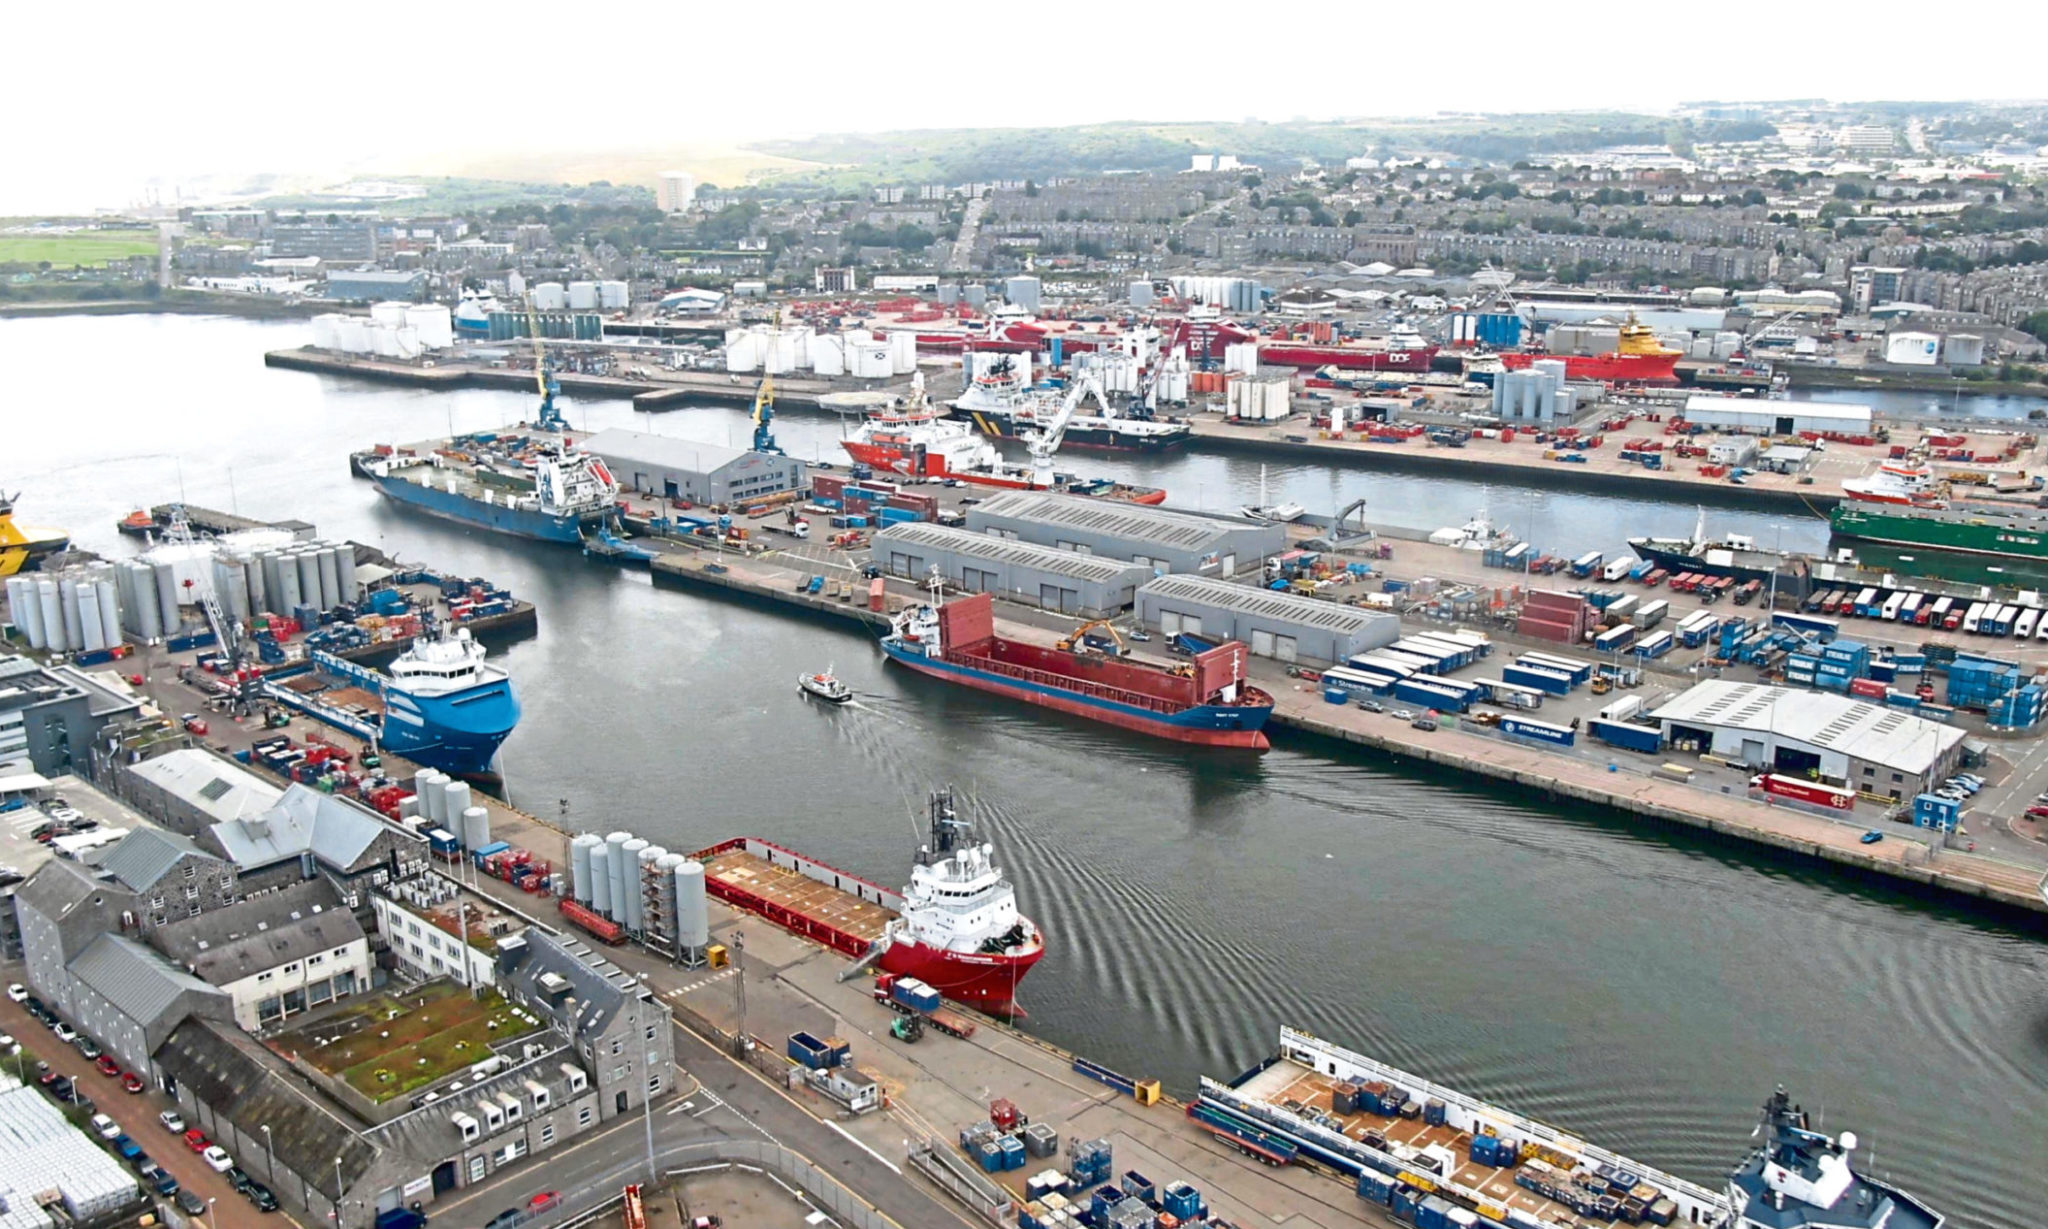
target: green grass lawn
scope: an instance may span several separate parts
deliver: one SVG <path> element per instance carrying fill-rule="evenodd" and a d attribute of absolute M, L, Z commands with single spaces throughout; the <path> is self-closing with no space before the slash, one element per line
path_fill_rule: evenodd
<path fill-rule="evenodd" d="M 490 1056 L 490 1044 L 532 1032 L 536 1028 L 494 992 L 477 999 L 451 983 L 440 983 L 402 996 L 382 995 L 333 1016 L 285 1040 L 289 1048 L 323 1071 L 336 1075 L 374 1101 L 382 1101 L 421 1086 Z M 325 1047 L 314 1044 L 316 1036 L 342 1036 Z"/>
<path fill-rule="evenodd" d="M 134 231 L 77 231 L 40 234 L 0 234 L 0 265 L 25 265 L 33 267 L 45 262 L 58 269 L 69 269 L 75 265 L 96 266 L 108 260 L 137 255 L 153 255 L 159 250 L 154 232 Z"/>

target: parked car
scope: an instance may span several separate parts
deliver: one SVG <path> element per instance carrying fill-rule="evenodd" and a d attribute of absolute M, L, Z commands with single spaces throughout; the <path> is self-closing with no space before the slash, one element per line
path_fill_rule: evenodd
<path fill-rule="evenodd" d="M 128 1135 L 122 1133 L 116 1135 L 112 1141 L 115 1152 L 124 1160 L 132 1162 L 137 1158 L 144 1155 L 142 1148 Z"/>
<path fill-rule="evenodd" d="M 11 1001 L 18 1003 L 24 1002 L 29 996 L 27 989 L 22 983 L 15 982 L 8 985 L 7 990 L 7 998 Z"/>
<path fill-rule="evenodd" d="M 502 1211 L 485 1224 L 485 1229 L 510 1229 L 519 1222 L 522 1214 L 519 1208 L 509 1208 Z"/>
<path fill-rule="evenodd" d="M 153 1164 L 148 1171 L 141 1174 L 142 1179 L 156 1191 L 158 1195 L 165 1197 L 175 1196 L 182 1188 L 177 1179 L 159 1166 Z"/>
<path fill-rule="evenodd" d="M 1390 715 L 1397 720 L 1412 721 L 1417 716 L 1412 710 L 1402 709 L 1394 709 Z"/>
<path fill-rule="evenodd" d="M 183 1133 L 183 1139 L 187 1147 L 194 1152 L 203 1152 L 212 1145 L 212 1141 L 199 1128 L 190 1128 Z"/>
<path fill-rule="evenodd" d="M 103 1056 L 103 1052 L 89 1036 L 81 1034 L 74 1043 L 83 1058 L 94 1062 Z"/>
<path fill-rule="evenodd" d="M 1873 829 L 1865 832 L 1859 839 L 1864 844 L 1874 844 L 1882 840 L 1884 835 L 1881 831 Z"/>
<path fill-rule="evenodd" d="M 90 1124 L 96 1135 L 105 1140 L 113 1140 L 122 1134 L 120 1127 L 111 1118 L 104 1114 L 94 1114 L 90 1120 Z"/>
<path fill-rule="evenodd" d="M 138 1076 L 133 1073 L 123 1075 L 121 1082 L 124 1091 L 132 1095 L 142 1093 L 145 1088 L 144 1081 Z"/>
<path fill-rule="evenodd" d="M 60 1020 L 51 1026 L 54 1033 L 60 1041 L 69 1044 L 75 1042 L 79 1036 L 78 1032 L 67 1023 Z"/>
<path fill-rule="evenodd" d="M 1436 731 L 1439 727 L 1438 723 L 1435 719 L 1425 717 L 1417 718 L 1410 722 L 1412 728 L 1426 732 Z"/>
<path fill-rule="evenodd" d="M 211 1144 L 203 1150 L 202 1156 L 210 1168 L 219 1173 L 224 1173 L 233 1168 L 234 1164 L 232 1157 L 223 1148 L 216 1144 Z"/>
<path fill-rule="evenodd" d="M 207 1202 L 190 1189 L 179 1190 L 175 1198 L 176 1206 L 186 1215 L 196 1217 L 203 1216 L 207 1210 Z"/>
<path fill-rule="evenodd" d="M 102 1054 L 95 1060 L 95 1067 L 102 1075 L 111 1078 L 119 1078 L 123 1073 L 118 1063 L 109 1056 Z"/>
<path fill-rule="evenodd" d="M 243 1193 L 255 1181 L 248 1173 L 237 1166 L 232 1166 L 224 1173 L 234 1191 L 239 1194 Z"/>
<path fill-rule="evenodd" d="M 187 1129 L 186 1123 L 178 1112 L 174 1110 L 167 1110 L 159 1113 L 159 1121 L 165 1128 L 173 1133 L 182 1135 Z"/>
<path fill-rule="evenodd" d="M 1384 706 L 1376 700 L 1362 699 L 1357 702 L 1358 708 L 1363 711 L 1376 714 L 1385 712 Z"/>
<path fill-rule="evenodd" d="M 75 1100 L 75 1085 L 69 1076 L 58 1075 L 49 1086 L 52 1093 L 59 1101 L 68 1103 Z"/>
<path fill-rule="evenodd" d="M 260 1212 L 268 1213 L 278 1211 L 279 1204 L 273 1193 L 263 1183 L 251 1181 L 242 1192 Z"/>

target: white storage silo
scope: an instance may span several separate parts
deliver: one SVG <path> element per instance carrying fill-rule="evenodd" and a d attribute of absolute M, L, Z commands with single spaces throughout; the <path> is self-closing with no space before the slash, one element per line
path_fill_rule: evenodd
<path fill-rule="evenodd" d="M 827 377 L 844 375 L 845 371 L 844 344 L 839 337 L 828 335 L 819 335 L 812 338 L 809 344 L 812 369 L 816 375 Z"/>
<path fill-rule="evenodd" d="M 332 314 L 323 314 L 312 317 L 311 324 L 312 339 L 311 344 L 316 348 L 330 350 L 337 349 L 339 332 L 337 315 Z"/>
<path fill-rule="evenodd" d="M 545 282 L 534 285 L 532 295 L 535 308 L 542 311 L 560 311 L 565 309 L 567 305 L 566 291 L 562 283 L 556 282 Z"/>
<path fill-rule="evenodd" d="M 596 309 L 598 305 L 597 283 L 589 281 L 578 281 L 567 284 L 567 300 L 569 311 L 591 311 Z"/>
<path fill-rule="evenodd" d="M 321 543 L 316 549 L 315 555 L 322 610 L 331 610 L 341 602 L 335 547 L 329 544 Z"/>
<path fill-rule="evenodd" d="M 429 769 L 415 777 L 415 791 L 421 811 L 434 825 L 453 832 L 449 825 L 445 807 L 445 794 L 442 787 L 449 778 L 438 770 Z"/>
<path fill-rule="evenodd" d="M 122 643 L 121 625 L 116 584 L 112 579 L 103 577 L 94 581 L 99 601 L 102 636 L 108 647 L 115 647 Z"/>
<path fill-rule="evenodd" d="M 32 648 L 40 650 L 46 646 L 41 606 L 35 579 L 24 577 L 11 577 L 7 579 L 10 613 Z"/>
<path fill-rule="evenodd" d="M 461 837 L 465 850 L 479 850 L 491 844 L 489 813 L 486 808 L 479 806 L 468 806 L 460 812 Z"/>
<path fill-rule="evenodd" d="M 589 833 L 582 833 L 570 842 L 572 895 L 578 903 L 588 906 L 592 900 L 592 849 L 603 845 L 602 837 Z"/>
<path fill-rule="evenodd" d="M 677 942 L 680 952 L 688 954 L 702 951 L 709 943 L 709 929 L 704 866 L 699 862 L 689 859 L 676 869 L 677 929 Z"/>
<path fill-rule="evenodd" d="M 1984 363 L 1985 343 L 1982 336 L 1970 334 L 1951 334 L 1944 339 L 1942 347 L 1942 361 L 1952 366 L 1978 366 Z"/>
<path fill-rule="evenodd" d="M 382 301 L 372 304 L 369 317 L 372 323 L 382 328 L 394 328 L 404 325 L 408 304 L 400 301 Z"/>
<path fill-rule="evenodd" d="M 70 576 L 59 576 L 58 583 L 60 614 L 62 619 L 67 650 L 78 651 L 85 647 L 79 604 L 77 579 Z"/>
<path fill-rule="evenodd" d="M 635 837 L 620 847 L 626 859 L 623 865 L 623 880 L 626 893 L 625 918 L 626 924 L 630 930 L 638 931 L 643 928 L 643 899 L 639 866 L 639 856 L 651 846 L 647 839 Z"/>
<path fill-rule="evenodd" d="M 616 831 L 606 835 L 607 865 L 611 907 L 605 916 L 624 925 L 627 919 L 625 899 L 629 891 L 626 876 L 628 858 L 624 850 L 626 843 L 634 838 L 628 832 Z"/>
<path fill-rule="evenodd" d="M 768 374 L 785 374 L 795 369 L 795 344 L 793 339 L 786 331 L 774 331 L 763 336 L 760 340 L 762 352 L 762 370 Z"/>
<path fill-rule="evenodd" d="M 402 327 L 392 327 L 373 323 L 368 332 L 371 341 L 370 352 L 378 357 L 394 358 L 405 357 L 404 347 L 401 343 Z"/>
<path fill-rule="evenodd" d="M 305 603 L 298 559 L 295 554 L 279 552 L 275 558 L 277 581 L 273 589 L 279 613 L 290 615 Z"/>
<path fill-rule="evenodd" d="M 916 332 L 905 329 L 892 332 L 888 335 L 891 347 L 892 374 L 906 375 L 915 371 L 917 367 L 917 343 Z"/>
<path fill-rule="evenodd" d="M 134 629 L 138 637 L 145 641 L 155 641 L 165 634 L 155 584 L 155 571 L 148 564 L 131 560 L 127 565 L 131 574 L 134 591 L 133 603 Z"/>
<path fill-rule="evenodd" d="M 72 647 L 65 638 L 61 596 L 57 582 L 51 578 L 36 581 L 36 596 L 44 628 L 45 644 L 50 652 L 64 652 Z"/>
<path fill-rule="evenodd" d="M 589 907 L 602 917 L 611 918 L 611 880 L 609 871 L 610 845 L 600 837 L 589 849 L 590 866 L 590 892 Z"/>
<path fill-rule="evenodd" d="M 295 553 L 293 560 L 297 572 L 302 603 L 323 610 L 327 609 L 321 602 L 321 582 L 318 558 L 315 552 L 307 550 Z"/>
<path fill-rule="evenodd" d="M 179 602 L 179 588 L 174 566 L 166 561 L 149 561 L 154 576 L 161 624 L 167 635 L 177 631 L 181 622 Z"/>
<path fill-rule="evenodd" d="M 725 348 L 726 368 L 731 373 L 750 373 L 760 367 L 762 361 L 761 338 L 749 333 L 729 340 Z"/>
<path fill-rule="evenodd" d="M 639 850 L 636 856 L 637 865 L 636 884 L 638 891 L 639 926 L 643 933 L 656 931 L 667 933 L 663 920 L 655 911 L 661 908 L 673 880 L 664 882 L 660 879 L 658 868 L 660 860 L 668 854 L 665 848 L 650 843 L 647 847 Z"/>
<path fill-rule="evenodd" d="M 405 312 L 404 322 L 413 332 L 419 345 L 426 349 L 442 349 L 453 345 L 452 313 L 447 306 L 439 304 L 409 305 Z"/>
<path fill-rule="evenodd" d="M 849 345 L 849 370 L 855 377 L 885 379 L 895 374 L 890 345 L 885 341 L 866 340 Z"/>
<path fill-rule="evenodd" d="M 354 603 L 360 595 L 354 546 L 345 542 L 335 545 L 335 557 L 339 600 L 343 603 Z"/>
<path fill-rule="evenodd" d="M 98 593 L 93 581 L 66 579 L 59 584 L 72 586 L 71 593 L 78 609 L 78 628 L 79 644 L 84 651 L 100 651 L 107 647 L 100 615 Z"/>
<path fill-rule="evenodd" d="M 441 783 L 443 797 L 441 809 L 451 824 L 464 822 L 465 812 L 473 805 L 471 788 L 467 782 L 446 776 Z M 464 838 L 467 844 L 467 833 L 462 831 Z M 460 832 L 459 828 L 450 830 Z"/>
<path fill-rule="evenodd" d="M 630 306 L 629 286 L 627 282 L 620 280 L 607 280 L 599 282 L 599 305 L 606 310 L 624 310 Z"/>

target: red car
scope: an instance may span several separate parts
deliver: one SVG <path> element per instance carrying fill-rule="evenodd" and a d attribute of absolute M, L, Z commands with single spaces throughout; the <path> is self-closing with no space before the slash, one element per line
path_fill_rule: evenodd
<path fill-rule="evenodd" d="M 2048 818 L 2048 806 L 2040 805 L 2035 805 L 2027 808 L 2025 813 L 2028 817 L 2039 818 Z"/>
<path fill-rule="evenodd" d="M 130 1073 L 123 1076 L 121 1081 L 123 1089 L 130 1094 L 141 1094 L 145 1088 L 143 1080 L 135 1074 Z"/>
<path fill-rule="evenodd" d="M 188 1148 L 196 1153 L 203 1152 L 211 1145 L 211 1141 L 202 1130 L 195 1128 L 186 1131 L 182 1137 Z"/>
<path fill-rule="evenodd" d="M 103 1054 L 96 1060 L 95 1065 L 98 1071 L 104 1076 L 111 1078 L 117 1078 L 123 1074 L 119 1064 L 109 1056 Z"/>

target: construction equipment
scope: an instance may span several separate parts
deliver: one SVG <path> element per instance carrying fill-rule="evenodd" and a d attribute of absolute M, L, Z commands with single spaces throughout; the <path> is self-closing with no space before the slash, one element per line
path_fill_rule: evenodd
<path fill-rule="evenodd" d="M 776 443 L 772 430 L 774 396 L 772 374 L 764 362 L 763 376 L 754 400 L 752 418 L 754 429 L 752 448 L 755 452 L 784 455 L 784 450 Z M 781 323 L 781 313 L 779 307 L 774 316 L 775 336 L 779 338 Z"/>
<path fill-rule="evenodd" d="M 1117 656 L 1127 655 L 1129 651 L 1121 635 L 1110 620 L 1098 619 L 1082 623 L 1073 634 L 1056 642 L 1056 649 L 1074 652 L 1095 651 Z M 1088 633 L 1097 628 L 1108 633 L 1108 645 L 1099 637 L 1093 637 Z"/>
<path fill-rule="evenodd" d="M 1053 459 L 1078 408 L 1087 395 L 1093 394 L 1105 418 L 1113 415 L 1101 386 L 1092 374 L 1083 373 L 1071 382 L 1059 408 L 1050 422 L 1025 440 L 1031 461 L 1031 481 L 1036 488 L 1051 488 L 1054 484 Z"/>
<path fill-rule="evenodd" d="M 536 381 L 541 403 L 535 425 L 538 430 L 554 432 L 567 431 L 568 425 L 555 403 L 559 387 L 545 354 L 544 339 L 530 290 L 525 301 L 528 330 L 533 343 Z"/>
<path fill-rule="evenodd" d="M 908 1044 L 913 1044 L 922 1039 L 924 1032 L 923 1018 L 915 1015 L 898 1016 L 891 1024 L 890 1029 L 891 1036 Z"/>

